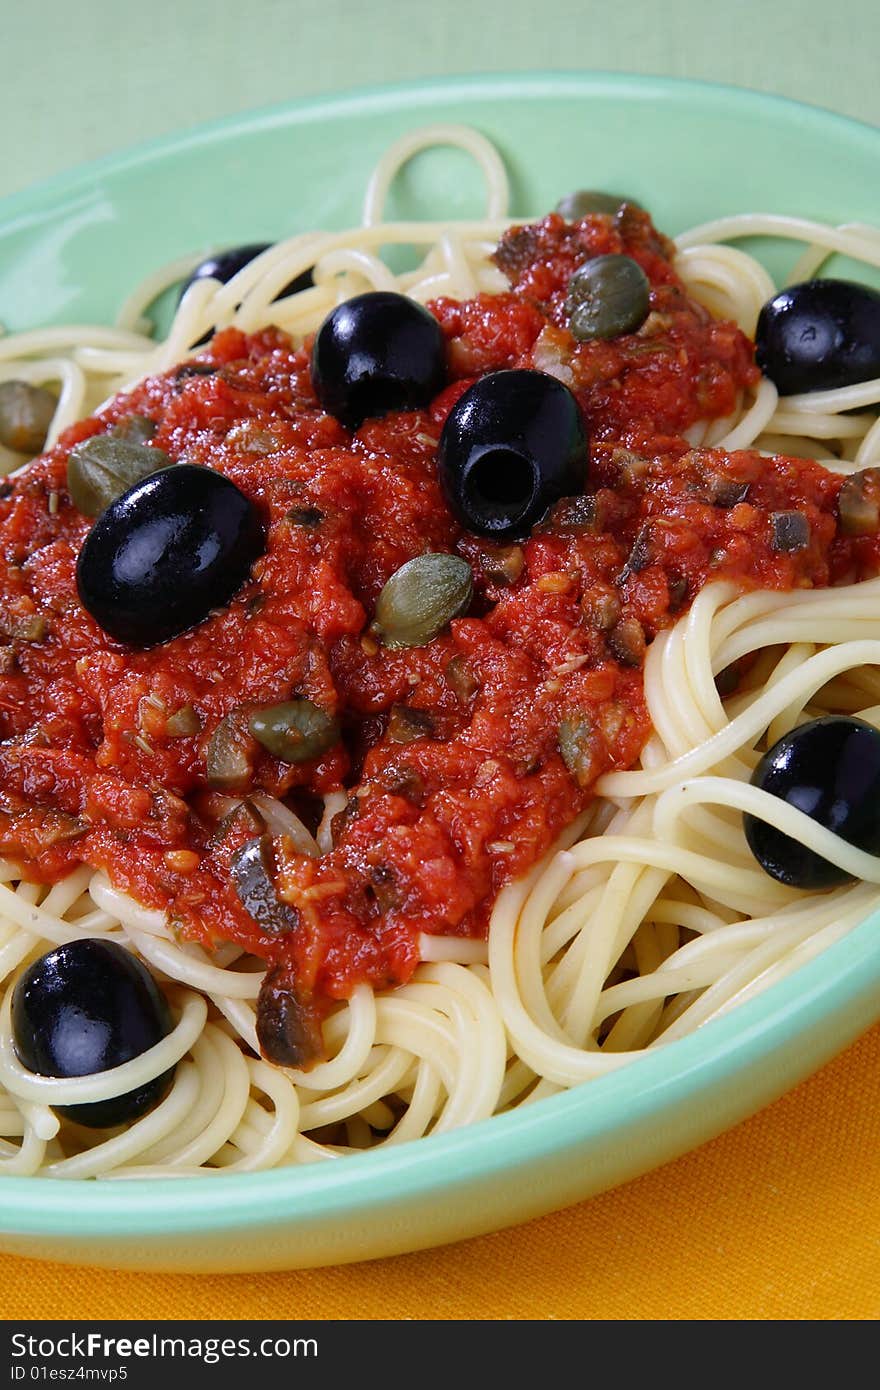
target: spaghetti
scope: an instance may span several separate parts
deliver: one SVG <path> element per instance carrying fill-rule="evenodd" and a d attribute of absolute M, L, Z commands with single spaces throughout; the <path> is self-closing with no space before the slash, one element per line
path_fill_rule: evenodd
<path fill-rule="evenodd" d="M 652 732 L 635 765 L 600 777 L 596 796 L 548 856 L 497 894 L 487 939 L 424 933 L 419 942 L 421 962 L 408 982 L 390 991 L 359 983 L 323 1022 L 326 1059 L 307 1071 L 273 1066 L 259 1057 L 256 1010 L 264 964 L 230 942 L 213 948 L 177 937 L 165 913 L 144 906 L 85 864 L 51 887 L 27 882 L 14 861 L 0 869 L 0 974 L 6 983 L 0 1021 L 0 1172 L 65 1177 L 189 1176 L 329 1159 L 379 1143 L 398 1143 L 457 1127 L 591 1079 L 691 1031 L 788 973 L 880 908 L 880 862 L 818 826 L 810 817 L 749 785 L 763 748 L 805 721 L 833 711 L 853 714 L 880 728 L 880 578 L 823 589 L 747 591 L 723 579 L 703 587 L 684 616 L 654 636 L 644 660 L 644 692 Z M 508 227 L 506 178 L 496 150 L 474 131 L 444 125 L 409 136 L 390 149 L 370 180 L 362 226 L 347 232 L 298 235 L 263 252 L 226 284 L 195 282 L 187 291 L 165 339 L 156 343 L 143 316 L 158 294 L 190 272 L 197 258 L 180 260 L 142 285 L 124 305 L 115 328 L 51 328 L 0 339 L 0 379 L 61 386 L 48 444 L 107 398 L 186 359 L 206 333 L 231 326 L 249 334 L 272 324 L 299 340 L 315 332 L 333 306 L 369 289 L 401 291 L 421 302 L 500 294 L 508 285 L 491 256 Z M 124 943 L 149 965 L 171 1001 L 175 1027 L 158 1045 L 118 1069 L 62 1080 L 28 1072 L 15 1055 L 10 1024 L 12 985 L 23 967 L 49 949 L 85 935 Z M 750 450 L 814 459 L 843 475 L 880 462 L 880 381 L 780 400 L 764 379 L 727 417 L 689 425 L 686 440 L 695 449 Z M 833 228 L 798 219 L 747 216 L 707 225 L 679 238 L 675 270 L 694 299 L 750 335 L 774 286 L 760 263 L 723 241 L 759 234 L 794 238 L 807 246 L 792 276 L 812 275 L 835 252 L 880 267 L 880 232 L 860 225 Z M 402 163 L 434 143 L 456 143 L 477 159 L 488 185 L 486 219 L 465 224 L 382 222 L 384 199 Z M 742 813 L 756 815 L 817 852 L 857 880 L 816 898 L 784 886 L 759 869 L 742 834 Z M 54 1108 L 118 1096 L 175 1066 L 172 1088 L 154 1109 L 119 1132 L 100 1134 L 59 1118 Z M 289 837 L 303 855 L 327 854 L 345 795 L 330 791 L 315 838 L 283 802 L 264 795 L 261 810 L 272 831 Z M 419 268 L 394 276 L 380 257 L 393 244 L 424 251 Z M 313 285 L 276 301 L 286 285 L 309 269 Z M 719 676 L 741 673 L 731 695 L 721 698 Z M 560 362 L 546 348 L 540 368 L 553 374 Z"/>

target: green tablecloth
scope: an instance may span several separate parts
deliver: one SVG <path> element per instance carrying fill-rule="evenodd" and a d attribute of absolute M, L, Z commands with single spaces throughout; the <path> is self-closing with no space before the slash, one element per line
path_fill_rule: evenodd
<path fill-rule="evenodd" d="M 879 124 L 880 3 L 873 0 L 730 0 L 726 6 L 699 0 L 448 0 L 432 5 L 414 0 L 248 0 L 152 0 L 148 5 L 126 0 L 47 0 L 31 5 L 0 0 L 0 149 L 0 196 L 76 163 L 167 132 L 236 111 L 356 86 L 447 74 L 532 69 L 599 69 L 703 78 L 787 95 Z"/>

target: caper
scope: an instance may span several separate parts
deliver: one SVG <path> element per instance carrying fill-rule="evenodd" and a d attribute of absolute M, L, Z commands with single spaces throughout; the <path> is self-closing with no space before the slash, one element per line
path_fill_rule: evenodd
<path fill-rule="evenodd" d="M 416 557 L 399 568 L 389 579 L 380 593 L 375 613 L 374 630 L 386 647 L 399 648 L 425 645 L 440 633 L 452 619 L 465 612 L 471 601 L 473 586 L 472 570 L 466 561 L 452 554 L 430 552 Z"/>
<path fill-rule="evenodd" d="M 135 414 L 119 421 L 112 431 L 113 437 L 132 445 L 145 445 L 156 435 L 158 428 L 157 422 L 150 418 L 139 414 Z"/>
<path fill-rule="evenodd" d="M 608 254 L 589 259 L 575 271 L 569 282 L 566 306 L 571 334 L 580 341 L 598 338 L 606 339 L 633 332 L 643 323 L 649 311 L 650 284 L 644 272 L 635 260 L 626 255 Z"/>
<path fill-rule="evenodd" d="M 15 452 L 33 456 L 39 454 L 43 450 L 48 432 L 58 403 L 56 397 L 46 389 L 18 380 L 10 380 L 0 383 L 0 444 Z"/>
<path fill-rule="evenodd" d="M 559 726 L 558 743 L 561 756 L 566 766 L 580 787 L 586 788 L 595 777 L 594 757 L 592 745 L 593 725 L 588 719 L 581 717 L 563 718 Z"/>
<path fill-rule="evenodd" d="M 165 731 L 168 736 L 173 738 L 194 736 L 201 732 L 201 719 L 191 703 L 187 703 L 169 716 L 165 724 Z"/>
<path fill-rule="evenodd" d="M 67 470 L 67 484 L 71 499 L 79 511 L 86 516 L 97 517 L 113 502 L 137 482 L 171 465 L 171 460 L 162 450 L 128 442 L 112 436 L 105 435 L 93 437 L 76 446 L 69 456 Z"/>
<path fill-rule="evenodd" d="M 635 199 L 627 196 L 595 190 L 576 190 L 564 196 L 557 204 L 555 209 L 566 221 L 573 222 L 578 221 L 588 215 L 598 213 L 614 216 L 624 203 L 637 207 L 642 207 Z"/>
<path fill-rule="evenodd" d="M 341 737 L 338 722 L 310 700 L 300 699 L 263 708 L 252 712 L 248 721 L 251 734 L 270 754 L 287 763 L 302 763 L 318 757 L 336 744 Z"/>

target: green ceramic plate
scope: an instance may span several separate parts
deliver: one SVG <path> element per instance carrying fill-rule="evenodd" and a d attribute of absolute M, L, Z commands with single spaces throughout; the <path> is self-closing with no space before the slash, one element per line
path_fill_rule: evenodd
<path fill-rule="evenodd" d="M 659 225 L 672 233 L 715 215 L 750 209 L 880 223 L 880 131 L 779 99 L 700 84 L 618 76 L 541 74 L 459 80 L 362 92 L 235 118 L 92 165 L 0 202 L 0 319 L 11 329 L 83 318 L 105 320 L 139 276 L 182 252 L 356 222 L 368 171 L 390 141 L 418 125 L 442 119 L 473 123 L 499 144 L 512 174 L 516 214 L 541 214 L 572 186 L 603 185 L 628 191 L 652 209 Z M 754 1112 L 822 1064 L 880 1016 L 880 918 L 874 918 L 793 976 L 731 1014 L 615 1075 L 450 1135 L 313 1167 L 191 1181 L 75 1183 L 0 1178 L 0 1245 L 9 1251 L 76 1262 L 175 1270 L 247 1270 L 334 1263 L 397 1253 L 497 1229 L 597 1193 L 685 1152 Z M 480 209 L 479 184 L 462 155 L 453 152 L 425 155 L 401 181 L 392 210 L 396 215 L 467 217 Z"/>

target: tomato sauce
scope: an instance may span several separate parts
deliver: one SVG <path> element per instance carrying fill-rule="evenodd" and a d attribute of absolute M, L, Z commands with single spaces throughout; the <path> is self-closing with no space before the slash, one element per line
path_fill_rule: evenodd
<path fill-rule="evenodd" d="M 813 462 L 691 447 L 683 436 L 696 422 L 727 417 L 759 379 L 749 340 L 690 300 L 671 267 L 671 247 L 639 210 L 614 218 L 595 216 L 569 226 L 557 216 L 507 235 L 496 253 L 510 292 L 431 305 L 447 341 L 449 384 L 428 409 L 368 420 L 354 435 L 320 410 L 311 387 L 308 356 L 278 331 L 219 333 L 193 364 L 147 380 L 71 430 L 20 478 L 2 485 L 0 513 L 0 849 L 32 877 L 51 881 L 86 861 L 143 903 L 166 910 L 180 935 L 209 944 L 231 939 L 279 968 L 301 998 L 346 997 L 360 980 L 378 987 L 404 982 L 417 963 L 420 932 L 482 936 L 501 886 L 528 870 L 587 804 L 598 775 L 633 764 L 650 730 L 640 674 L 647 643 L 678 617 L 708 579 L 781 589 L 842 582 L 876 568 L 875 544 L 841 537 L 835 508 L 841 480 Z M 77 554 L 91 523 L 73 507 L 65 487 L 70 448 L 134 414 L 147 415 L 159 425 L 154 442 L 172 458 L 219 469 L 259 505 L 268 523 L 268 548 L 233 601 L 193 630 L 148 651 L 132 651 L 107 638 L 80 604 L 74 583 Z M 579 400 L 591 443 L 589 492 L 558 504 L 522 545 L 499 546 L 462 531 L 443 501 L 436 474 L 436 446 L 445 417 L 463 390 L 483 373 L 506 367 L 536 367 L 563 379 Z M 281 798 L 312 825 L 324 795 L 344 790 L 347 804 L 333 824 L 333 851 L 311 860 L 280 838 L 274 845 L 278 892 L 296 913 L 296 928 L 280 938 L 267 934 L 243 908 L 230 879 L 230 860 L 255 830 L 206 780 L 206 749 L 223 718 L 246 749 L 253 771 L 247 788 Z M 398 566 L 426 550 L 458 552 L 473 566 L 475 595 L 471 610 L 424 647 L 385 650 L 369 632 L 378 593 Z M 651 281 L 651 312 L 639 332 L 608 342 L 576 343 L 566 329 L 566 280 L 587 256 L 615 250 L 635 256 Z M 312 763 L 288 766 L 263 751 L 246 730 L 254 708 L 305 697 L 340 719 L 342 742 Z M 776 516 L 794 510 L 807 518 L 808 541 L 795 550 L 779 549 Z"/>

